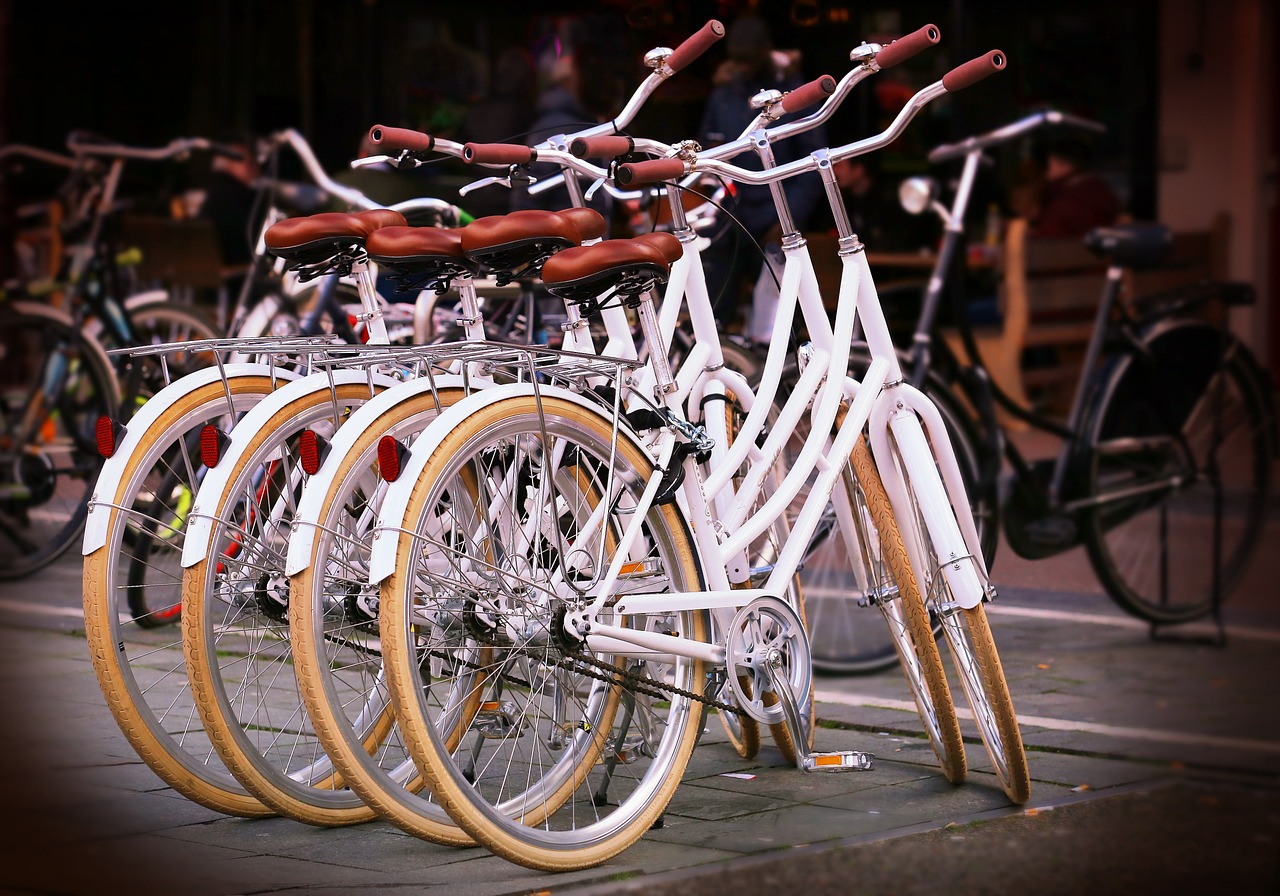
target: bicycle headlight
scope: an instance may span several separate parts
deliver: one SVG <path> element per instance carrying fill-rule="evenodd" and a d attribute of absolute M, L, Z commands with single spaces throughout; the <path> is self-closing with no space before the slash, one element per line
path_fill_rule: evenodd
<path fill-rule="evenodd" d="M 903 181 L 899 189 L 899 201 L 903 208 L 910 214 L 919 214 L 929 209 L 936 193 L 936 184 L 932 179 L 923 177 L 912 177 Z"/>

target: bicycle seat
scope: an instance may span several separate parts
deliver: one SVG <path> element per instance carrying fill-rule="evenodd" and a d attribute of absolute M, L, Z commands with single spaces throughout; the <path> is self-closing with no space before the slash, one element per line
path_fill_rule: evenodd
<path fill-rule="evenodd" d="M 604 234 L 606 225 L 602 216 L 590 209 L 571 209 L 563 212 L 535 210 L 522 210 L 503 215 L 480 218 L 461 229 L 461 245 L 466 256 L 492 271 L 499 286 L 524 276 L 536 276 L 543 262 L 561 249 L 579 246 L 584 240 L 597 238 Z"/>
<path fill-rule="evenodd" d="M 265 244 L 273 253 L 290 260 L 302 255 L 315 255 L 312 250 L 362 242 L 374 231 L 387 226 L 405 226 L 405 219 L 398 213 L 384 208 L 354 213 L 322 213 L 304 217 L 290 218 L 272 225 L 265 234 Z"/>
<path fill-rule="evenodd" d="M 669 264 L 676 262 L 683 256 L 684 248 L 680 241 L 672 233 L 658 231 L 633 237 L 633 241 L 648 244 L 658 249 Z"/>
<path fill-rule="evenodd" d="M 1084 244 L 1092 253 L 1114 265 L 1136 269 L 1156 266 L 1167 256 L 1172 247 L 1172 234 L 1168 227 L 1157 224 L 1125 224 L 1093 228 L 1084 237 Z"/>
<path fill-rule="evenodd" d="M 626 299 L 631 299 L 661 283 L 665 283 L 669 274 L 669 261 L 658 244 L 665 245 L 665 241 L 637 238 L 606 241 L 589 247 L 576 247 L 561 251 L 546 261 L 542 273 L 543 283 L 550 292 L 569 302 L 586 304 L 589 314 L 600 295 L 613 290 Z M 671 238 L 678 246 L 678 240 Z"/>
<path fill-rule="evenodd" d="M 439 293 L 444 293 L 453 278 L 459 276 L 474 276 L 480 266 L 465 255 L 462 248 L 460 231 L 429 227 L 390 226 L 381 228 L 370 235 L 366 241 L 366 251 L 370 259 L 392 274 L 398 283 L 397 290 L 404 291 L 417 287 L 421 284 L 429 284 Z"/>

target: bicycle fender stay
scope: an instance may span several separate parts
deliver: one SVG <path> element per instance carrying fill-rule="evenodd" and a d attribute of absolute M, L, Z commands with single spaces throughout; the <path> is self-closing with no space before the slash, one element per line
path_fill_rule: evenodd
<path fill-rule="evenodd" d="M 508 398 L 530 394 L 528 383 L 486 387 L 447 409 L 413 441 L 399 477 L 387 489 L 373 534 L 369 581 L 370 585 L 378 585 L 395 571 L 399 534 L 413 489 L 428 460 L 446 436 L 470 415 L 495 402 Z M 560 398 L 596 412 L 600 412 L 600 406 L 565 388 L 551 385 L 539 385 L 538 394 L 544 398 Z"/>
<path fill-rule="evenodd" d="M 107 540 L 111 507 L 117 489 L 132 455 L 143 441 L 148 431 L 179 397 L 201 387 L 221 380 L 222 375 L 215 366 L 188 374 L 169 384 L 147 401 L 129 421 L 125 432 L 112 457 L 105 461 L 91 496 L 82 551 L 86 557 L 105 545 Z M 296 372 L 261 364 L 235 364 L 222 368 L 228 379 L 252 376 L 274 377 L 285 382 L 298 378 Z"/>
<path fill-rule="evenodd" d="M 307 569 L 311 564 L 318 522 L 324 509 L 323 503 L 333 485 L 346 456 L 367 428 L 399 403 L 439 389 L 463 387 L 463 377 L 450 375 L 411 380 L 383 392 L 356 410 L 332 438 L 327 455 L 319 470 L 306 481 L 294 517 L 294 527 L 290 534 L 285 570 L 286 576 L 294 576 Z"/>
<path fill-rule="evenodd" d="M 197 493 L 189 517 L 181 562 L 182 568 L 188 568 L 207 558 L 215 521 L 212 515 L 223 500 L 234 471 L 244 456 L 253 437 L 265 427 L 276 413 L 292 402 L 318 392 L 328 393 L 332 387 L 356 384 L 390 388 L 401 381 L 382 374 L 371 374 L 364 370 L 337 370 L 332 372 L 318 373 L 297 379 L 271 394 L 247 413 L 230 432 L 220 462 L 206 476 Z"/>

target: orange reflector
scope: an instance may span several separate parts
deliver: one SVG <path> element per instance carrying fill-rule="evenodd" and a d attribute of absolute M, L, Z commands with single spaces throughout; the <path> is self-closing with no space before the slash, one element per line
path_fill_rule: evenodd
<path fill-rule="evenodd" d="M 645 565 L 643 561 L 623 564 L 620 570 L 620 575 L 633 575 L 638 574 L 644 571 Z"/>
<path fill-rule="evenodd" d="M 308 476 L 315 476 L 328 453 L 329 444 L 325 439 L 313 431 L 308 429 L 301 434 L 299 444 L 299 455 L 301 467 Z"/>
<path fill-rule="evenodd" d="M 814 765 L 818 767 L 829 766 L 841 766 L 843 763 L 843 758 L 839 755 L 831 756 L 818 756 L 814 757 Z"/>
<path fill-rule="evenodd" d="M 486 701 L 481 704 L 480 711 L 494 712 L 500 709 L 500 703 L 497 701 Z"/>
<path fill-rule="evenodd" d="M 228 440 L 228 436 L 212 424 L 207 424 L 201 429 L 200 440 L 200 452 L 201 462 L 207 467 L 211 468 L 216 467 L 220 460 Z"/>
<path fill-rule="evenodd" d="M 377 454 L 380 473 L 383 479 L 388 482 L 393 482 L 397 480 L 403 470 L 405 460 L 409 453 L 407 448 L 395 438 L 390 436 L 384 436 L 379 440 Z"/>
<path fill-rule="evenodd" d="M 95 431 L 98 453 L 105 458 L 111 458 L 115 452 L 126 431 L 126 427 L 108 416 L 102 414 L 96 422 Z"/>

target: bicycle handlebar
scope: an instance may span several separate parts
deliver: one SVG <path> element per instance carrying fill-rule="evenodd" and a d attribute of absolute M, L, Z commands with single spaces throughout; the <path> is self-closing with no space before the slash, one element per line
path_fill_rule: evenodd
<path fill-rule="evenodd" d="M 957 143 L 938 146 L 928 154 L 928 161 L 934 164 L 963 156 L 1009 140 L 1042 126 L 1064 125 L 1104 133 L 1105 125 L 1095 121 L 1053 110 L 1046 110 L 1033 114 L 984 134 L 971 137 Z"/>
<path fill-rule="evenodd" d="M 875 59 L 878 68 L 882 70 L 898 65 L 940 41 L 940 32 L 936 25 L 927 24 L 916 31 L 902 37 L 882 47 Z"/>
<path fill-rule="evenodd" d="M 202 138 L 185 138 L 175 139 L 163 147 L 147 148 L 132 147 L 119 144 L 88 142 L 79 132 L 73 132 L 67 139 L 67 148 L 75 156 L 102 156 L 120 159 L 131 159 L 159 161 L 176 157 L 198 150 L 239 159 L 244 158 L 244 153 L 239 149 Z"/>
<path fill-rule="evenodd" d="M 824 75 L 791 91 L 784 95 L 779 102 L 783 113 L 789 113 L 796 112 L 826 100 L 829 96 L 835 92 L 837 84 L 834 78 L 829 75 Z"/>
<path fill-rule="evenodd" d="M 1005 57 L 1001 51 L 991 51 L 954 69 L 938 81 L 918 91 L 904 106 L 887 129 L 880 134 L 830 150 L 820 150 L 803 159 L 761 171 L 744 169 L 718 159 L 700 155 L 691 164 L 677 158 L 619 165 L 615 176 L 624 186 L 679 177 L 690 171 L 720 175 L 745 184 L 762 185 L 782 180 L 817 169 L 820 164 L 824 165 L 877 150 L 896 139 L 923 106 L 942 95 L 966 87 L 1005 67 Z"/>
<path fill-rule="evenodd" d="M 436 141 L 434 137 L 411 129 L 379 125 L 375 125 L 370 128 L 368 137 L 371 144 L 392 151 L 430 152 L 435 149 Z"/>
<path fill-rule="evenodd" d="M 578 158 L 614 158 L 631 153 L 635 148 L 635 142 L 631 137 L 623 136 L 601 136 L 597 137 L 575 138 L 570 145 L 570 152 Z"/>
<path fill-rule="evenodd" d="M 33 159 L 59 167 L 72 168 L 76 167 L 76 159 L 69 156 L 64 156 L 54 152 L 23 144 L 11 144 L 0 148 L 0 159 L 10 156 L 19 156 Z"/>
<path fill-rule="evenodd" d="M 462 148 L 461 159 L 470 164 L 507 165 L 519 165 L 528 164 L 538 159 L 539 152 L 531 147 L 521 144 L 491 143 L 467 143 Z"/>
<path fill-rule="evenodd" d="M 985 54 L 960 65 L 943 76 L 942 83 L 948 92 L 959 90 L 972 85 L 1001 70 L 1006 66 L 1006 59 L 1001 50 L 993 50 Z"/>
<path fill-rule="evenodd" d="M 725 28 L 719 20 L 711 19 L 703 27 L 680 44 L 666 59 L 666 67 L 673 73 L 680 71 L 700 56 L 716 42 L 725 36 Z"/>

